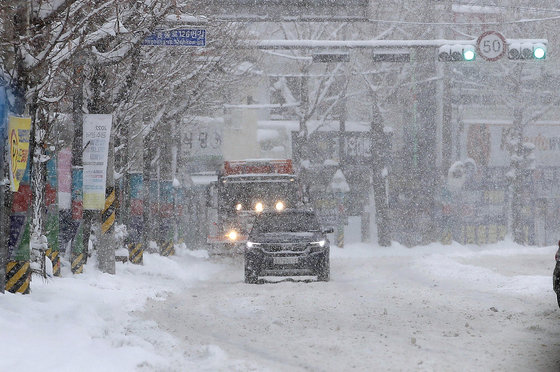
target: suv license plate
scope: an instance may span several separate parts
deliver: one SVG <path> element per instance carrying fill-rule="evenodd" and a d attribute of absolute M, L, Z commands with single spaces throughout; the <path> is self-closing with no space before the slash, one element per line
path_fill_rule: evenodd
<path fill-rule="evenodd" d="M 273 262 L 277 265 L 296 264 L 298 263 L 298 257 L 274 257 Z"/>

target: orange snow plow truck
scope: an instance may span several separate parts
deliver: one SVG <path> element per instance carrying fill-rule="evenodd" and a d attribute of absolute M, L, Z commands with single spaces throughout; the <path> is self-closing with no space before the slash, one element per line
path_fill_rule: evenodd
<path fill-rule="evenodd" d="M 280 213 L 285 209 L 303 205 L 303 193 L 293 168 L 291 159 L 274 160 L 268 159 L 256 159 L 251 160 L 225 161 L 216 181 L 209 189 L 208 201 L 210 222 L 209 235 L 207 241 L 213 253 L 238 253 L 242 252 L 255 217 L 259 213 L 265 210 L 275 210 Z"/>

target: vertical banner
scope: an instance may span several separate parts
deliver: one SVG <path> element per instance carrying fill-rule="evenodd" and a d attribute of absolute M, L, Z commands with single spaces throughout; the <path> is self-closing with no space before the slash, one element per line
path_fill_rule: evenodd
<path fill-rule="evenodd" d="M 71 210 L 71 189 L 72 179 L 71 172 L 72 168 L 71 161 L 72 157 L 71 148 L 67 147 L 68 148 L 62 148 L 58 153 L 57 165 L 58 197 L 58 201 L 59 209 Z"/>
<path fill-rule="evenodd" d="M 112 121 L 112 114 L 88 114 L 83 116 L 83 148 L 83 208 L 89 210 L 103 210 L 105 203 L 105 195 L 109 144 Z"/>
<path fill-rule="evenodd" d="M 60 250 L 64 252 L 66 249 L 68 242 L 70 242 L 75 233 L 76 227 L 73 219 L 72 218 L 72 200 L 71 196 L 72 188 L 72 166 L 71 162 L 72 158 L 71 147 L 67 147 L 59 150 L 57 156 L 57 175 L 59 226 L 59 235 L 58 237 Z"/>
<path fill-rule="evenodd" d="M 30 253 L 30 232 L 28 216 L 28 212 L 31 204 L 32 196 L 31 190 L 29 169 L 26 169 L 18 185 L 18 191 L 12 194 L 12 208 L 10 218 L 9 254 L 9 259 L 17 261 L 28 261 Z"/>
<path fill-rule="evenodd" d="M 48 244 L 48 248 L 46 252 L 47 257 L 51 260 L 52 264 L 53 274 L 56 276 L 60 276 L 60 258 L 59 253 L 60 249 L 59 242 L 60 229 L 59 220 L 59 213 L 57 199 L 57 188 L 58 184 L 57 175 L 57 162 L 55 156 L 47 162 L 46 206 L 47 208 L 45 227 Z"/>
<path fill-rule="evenodd" d="M 27 167 L 27 162 L 29 150 L 29 141 L 31 125 L 31 118 L 26 118 L 10 116 L 8 124 L 9 158 L 9 172 L 11 188 L 11 192 L 17 192 L 19 188 L 19 185 Z"/>
<path fill-rule="evenodd" d="M 72 172 L 71 197 L 72 203 L 71 202 L 72 218 L 74 220 L 81 220 L 83 215 L 83 169 L 77 167 L 73 167 Z"/>
<path fill-rule="evenodd" d="M 74 224 L 75 234 L 72 239 L 71 260 L 71 271 L 75 274 L 79 274 L 83 272 L 83 268 L 86 260 L 85 251 L 88 247 L 84 247 L 83 240 L 83 172 L 83 168 L 76 166 L 72 166 L 72 173 L 71 198 L 72 201 L 71 210 L 72 220 Z"/>

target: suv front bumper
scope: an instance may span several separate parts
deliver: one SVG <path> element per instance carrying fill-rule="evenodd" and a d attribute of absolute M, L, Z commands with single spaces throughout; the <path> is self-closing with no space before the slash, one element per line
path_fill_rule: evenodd
<path fill-rule="evenodd" d="M 317 272 L 325 258 L 329 253 L 329 247 L 324 247 L 319 250 L 312 251 L 309 248 L 303 251 L 292 251 L 266 252 L 258 248 L 253 248 L 245 252 L 245 265 L 258 276 L 282 276 L 317 275 Z"/>

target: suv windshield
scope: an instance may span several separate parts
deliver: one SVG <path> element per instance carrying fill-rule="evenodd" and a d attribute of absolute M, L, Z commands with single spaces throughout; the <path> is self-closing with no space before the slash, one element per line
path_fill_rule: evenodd
<path fill-rule="evenodd" d="M 279 213 L 264 213 L 257 218 L 253 227 L 252 233 L 260 234 L 264 233 L 283 232 L 293 232 L 316 231 L 320 230 L 320 226 L 314 213 L 310 212 L 283 212 Z"/>

